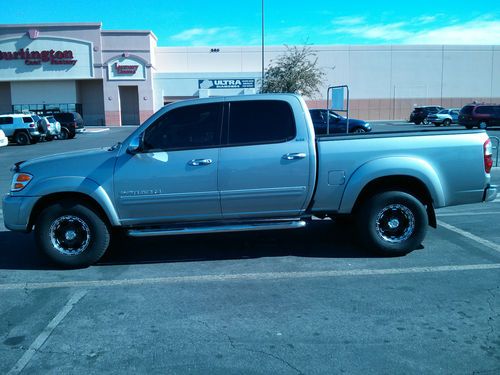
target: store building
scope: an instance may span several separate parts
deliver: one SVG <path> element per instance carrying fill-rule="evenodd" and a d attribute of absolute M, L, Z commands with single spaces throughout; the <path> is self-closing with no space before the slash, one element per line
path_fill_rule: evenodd
<path fill-rule="evenodd" d="M 158 47 L 156 38 L 152 31 L 102 30 L 101 23 L 0 25 L 0 113 L 25 110 L 46 111 L 79 111 L 87 124 L 115 126 L 139 124 L 166 103 L 190 98 L 258 93 L 261 76 L 261 47 Z M 436 104 L 448 107 L 459 107 L 471 101 L 500 102 L 500 46 L 449 46 L 441 45 L 419 46 L 368 46 L 332 45 L 312 47 L 318 56 L 318 63 L 325 73 L 325 83 L 316 98 L 306 98 L 311 107 L 325 107 L 328 85 L 347 84 L 350 89 L 350 116 L 367 119 L 405 119 L 415 105 Z M 265 66 L 286 51 L 284 46 L 265 46 Z"/>
<path fill-rule="evenodd" d="M 48 111 L 52 110 L 69 111 L 79 111 L 89 125 L 116 125 L 137 124 L 143 121 L 154 112 L 152 77 L 151 69 L 154 62 L 156 43 L 157 39 L 151 31 L 102 31 L 100 22 L 71 24 L 0 25 L 0 113 L 24 110 Z"/>

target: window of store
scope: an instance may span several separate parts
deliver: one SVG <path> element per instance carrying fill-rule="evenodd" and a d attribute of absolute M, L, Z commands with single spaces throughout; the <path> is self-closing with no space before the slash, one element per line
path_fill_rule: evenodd
<path fill-rule="evenodd" d="M 33 112 L 42 115 L 64 112 L 75 112 L 82 113 L 82 105 L 78 103 L 58 103 L 54 104 L 22 104 L 12 105 L 12 109 L 13 113 Z"/>

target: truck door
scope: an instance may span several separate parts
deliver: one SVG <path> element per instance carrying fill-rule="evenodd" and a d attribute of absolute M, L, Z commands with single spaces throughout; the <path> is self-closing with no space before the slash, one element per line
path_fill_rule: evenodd
<path fill-rule="evenodd" d="M 120 217 L 125 224 L 136 224 L 159 223 L 171 221 L 187 221 L 221 219 L 220 196 L 217 186 L 217 175 L 222 119 L 223 103 L 209 103 L 181 107 L 170 110 L 160 117 L 144 131 L 142 151 L 134 155 L 124 154 L 118 158 L 114 173 L 115 195 Z"/>
<path fill-rule="evenodd" d="M 279 217 L 292 217 L 298 215 L 304 208 L 310 187 L 309 183 L 310 169 L 308 140 L 301 131 L 298 135 L 293 109 L 288 102 L 280 100 L 247 100 L 233 100 L 225 105 L 228 110 L 223 133 L 223 145 L 220 152 L 219 167 L 219 187 L 221 195 L 222 214 L 224 218 Z"/>

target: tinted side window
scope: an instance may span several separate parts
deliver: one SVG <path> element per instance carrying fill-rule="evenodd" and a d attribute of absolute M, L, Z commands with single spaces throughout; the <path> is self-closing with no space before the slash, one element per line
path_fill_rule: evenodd
<path fill-rule="evenodd" d="M 149 151 L 174 150 L 213 147 L 220 145 L 221 119 L 221 114 L 222 104 L 220 103 L 187 106 L 175 109 L 166 113 L 152 124 L 144 133 L 144 151 Z"/>
<path fill-rule="evenodd" d="M 467 115 L 472 113 L 474 107 L 472 106 L 465 106 L 461 109 L 460 113 L 464 114 L 468 114 Z"/>
<path fill-rule="evenodd" d="M 57 113 L 59 114 L 54 114 L 54 116 L 58 121 L 65 122 L 72 122 L 73 120 L 73 115 L 69 113 Z"/>
<path fill-rule="evenodd" d="M 13 124 L 13 118 L 11 117 L 0 117 L 0 124 L 4 125 Z"/>
<path fill-rule="evenodd" d="M 475 112 L 479 114 L 493 114 L 493 107 L 491 106 L 478 106 Z"/>
<path fill-rule="evenodd" d="M 311 117 L 313 122 L 320 123 L 324 122 L 323 118 L 320 111 L 318 110 L 312 110 L 311 112 L 310 110 Z"/>
<path fill-rule="evenodd" d="M 296 128 L 292 109 L 287 102 L 275 100 L 254 100 L 250 101 L 236 101 L 230 103 L 229 127 L 228 132 L 228 144 L 246 144 L 265 143 L 284 142 L 293 139 L 296 134 Z"/>
<path fill-rule="evenodd" d="M 24 117 L 22 118 L 24 123 L 30 123 L 34 122 L 33 118 L 31 117 Z"/>

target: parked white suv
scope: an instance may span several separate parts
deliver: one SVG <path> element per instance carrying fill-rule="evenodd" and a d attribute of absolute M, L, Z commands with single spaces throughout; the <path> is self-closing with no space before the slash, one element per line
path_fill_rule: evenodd
<path fill-rule="evenodd" d="M 0 131 L 0 147 L 7 146 L 8 144 L 8 139 L 5 135 L 5 134 L 1 129 Z"/>
<path fill-rule="evenodd" d="M 33 119 L 31 115 L 21 114 L 8 114 L 6 115 L 0 115 L 0 130 L 2 130 L 8 138 L 20 145 L 26 145 L 32 143 L 36 143 L 42 138 L 38 128 L 37 122 Z"/>

